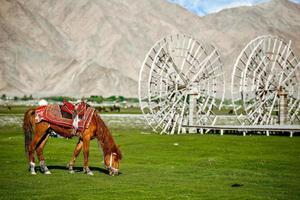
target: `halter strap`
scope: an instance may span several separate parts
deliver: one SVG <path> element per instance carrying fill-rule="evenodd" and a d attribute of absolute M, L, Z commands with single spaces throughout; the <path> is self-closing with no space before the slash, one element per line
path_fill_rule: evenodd
<path fill-rule="evenodd" d="M 107 168 L 111 170 L 115 173 L 115 172 L 119 172 L 117 171 L 119 170 L 113 167 L 112 166 L 112 156 L 114 155 L 118 155 L 115 153 L 111 153 L 110 156 L 110 162 L 108 167 Z"/>
<path fill-rule="evenodd" d="M 112 165 L 112 155 L 116 153 L 111 153 L 110 157 L 110 161 L 109 166 L 111 169 Z"/>

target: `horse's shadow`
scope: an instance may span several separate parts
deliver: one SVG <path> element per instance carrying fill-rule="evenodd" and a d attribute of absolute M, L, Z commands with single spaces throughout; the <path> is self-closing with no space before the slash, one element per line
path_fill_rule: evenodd
<path fill-rule="evenodd" d="M 49 165 L 51 166 L 47 166 L 49 170 L 55 169 L 56 170 L 63 170 L 68 171 L 68 168 L 65 166 Z M 89 166 L 90 170 L 95 171 L 99 171 L 99 172 L 104 174 L 109 175 L 109 174 L 108 170 L 98 167 L 90 167 Z M 73 170 L 76 172 L 83 172 L 83 167 L 73 167 Z M 37 167 L 37 170 L 41 171 L 40 167 Z"/>

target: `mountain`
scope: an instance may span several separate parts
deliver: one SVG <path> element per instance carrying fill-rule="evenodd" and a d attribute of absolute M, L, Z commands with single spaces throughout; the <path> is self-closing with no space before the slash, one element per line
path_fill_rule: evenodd
<path fill-rule="evenodd" d="M 100 95 L 106 96 L 115 95 L 121 95 L 131 97 L 137 96 L 137 87 L 140 68 L 146 54 L 154 43 L 166 35 L 181 32 L 190 34 L 203 42 L 210 43 L 219 48 L 222 55 L 226 77 L 226 84 L 230 85 L 231 72 L 235 59 L 246 44 L 257 36 L 267 34 L 277 35 L 293 42 L 292 47 L 295 51 L 296 55 L 300 56 L 300 5 L 284 0 L 277 0 L 251 7 L 241 7 L 222 10 L 221 12 L 200 17 L 180 7 L 165 0 L 156 0 L 152 1 L 144 0 L 112 0 L 108 1 L 100 0 L 63 0 L 42 1 L 32 0 L 0 0 L 0 94 L 16 95 L 31 94 L 38 96 L 63 95 L 75 96 Z"/>

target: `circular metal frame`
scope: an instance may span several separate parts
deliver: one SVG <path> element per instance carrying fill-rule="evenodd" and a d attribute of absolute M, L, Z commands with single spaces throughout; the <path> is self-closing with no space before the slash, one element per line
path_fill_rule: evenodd
<path fill-rule="evenodd" d="M 216 120 L 216 116 L 213 112 L 213 107 L 219 107 L 224 97 L 224 86 L 223 67 L 220 59 L 220 55 L 216 48 L 211 45 L 206 45 L 201 43 L 189 35 L 183 34 L 175 34 L 163 38 L 154 44 L 146 56 L 140 71 L 139 82 L 139 97 L 141 110 L 149 124 L 156 132 L 169 134 L 182 133 L 182 126 L 189 125 L 214 124 Z"/>
<path fill-rule="evenodd" d="M 242 51 L 237 59 L 233 70 L 231 87 L 232 101 L 235 113 L 236 113 L 241 124 L 258 125 L 263 125 L 276 124 L 280 123 L 279 112 L 280 114 L 280 97 L 285 93 L 288 108 L 286 112 L 288 125 L 299 122 L 300 98 L 300 86 L 299 82 L 300 78 L 299 74 L 300 64 L 293 52 L 291 48 L 291 40 L 288 44 L 282 39 L 275 36 L 267 35 L 258 37 L 250 42 Z"/>

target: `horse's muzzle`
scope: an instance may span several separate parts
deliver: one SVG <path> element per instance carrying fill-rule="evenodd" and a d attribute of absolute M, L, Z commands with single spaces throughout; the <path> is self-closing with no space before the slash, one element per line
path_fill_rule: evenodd
<path fill-rule="evenodd" d="M 119 174 L 119 170 L 118 169 L 110 168 L 107 170 L 109 171 L 109 175 L 112 176 L 118 176 Z"/>

